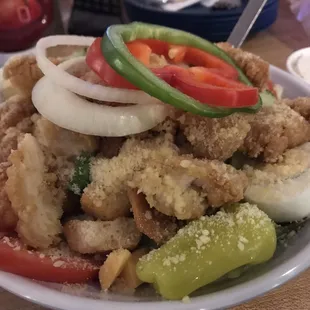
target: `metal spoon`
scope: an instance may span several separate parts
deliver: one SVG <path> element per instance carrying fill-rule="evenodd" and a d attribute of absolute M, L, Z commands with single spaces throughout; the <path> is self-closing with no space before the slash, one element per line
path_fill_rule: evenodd
<path fill-rule="evenodd" d="M 268 0 L 249 0 L 249 1 L 241 16 L 238 21 L 230 35 L 227 41 L 235 47 L 240 47 L 243 43 L 258 17 L 267 1 Z"/>

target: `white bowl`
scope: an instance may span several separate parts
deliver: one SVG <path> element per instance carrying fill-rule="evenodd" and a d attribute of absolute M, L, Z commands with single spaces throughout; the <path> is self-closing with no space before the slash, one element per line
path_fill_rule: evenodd
<path fill-rule="evenodd" d="M 301 57 L 307 57 L 309 60 L 310 62 L 310 46 L 309 48 L 305 48 L 298 50 L 294 52 L 287 58 L 286 65 L 288 71 L 292 74 L 299 79 L 304 79 L 303 77 L 299 72 L 297 64 Z"/>
<path fill-rule="evenodd" d="M 98 288 L 90 285 L 86 290 L 64 292 L 62 285 L 36 282 L 11 274 L 0 272 L 0 286 L 13 293 L 31 301 L 54 309 L 69 310 L 100 310 L 104 309 L 115 310 L 143 310 L 147 308 L 151 310 L 171 310 L 175 309 L 182 310 L 186 309 L 199 310 L 206 309 L 211 310 L 220 309 L 241 303 L 271 290 L 289 280 L 310 266 L 310 220 L 295 236 L 288 240 L 286 247 L 279 244 L 273 259 L 266 263 L 256 267 L 236 279 L 232 279 L 214 284 L 199 290 L 191 299 L 190 303 L 164 301 L 154 295 L 145 296 L 145 292 L 133 297 L 109 293 L 100 293 Z M 284 88 L 284 96 L 291 98 L 299 96 L 310 96 L 310 85 L 275 67 L 271 67 L 271 76 L 274 82 L 281 84 Z"/>

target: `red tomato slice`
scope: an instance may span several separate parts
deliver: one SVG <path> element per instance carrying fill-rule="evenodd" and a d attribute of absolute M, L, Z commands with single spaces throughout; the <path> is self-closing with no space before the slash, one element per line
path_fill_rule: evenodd
<path fill-rule="evenodd" d="M 202 50 L 196 48 L 180 45 L 172 45 L 166 42 L 154 39 L 140 39 L 131 42 L 131 43 L 140 42 L 144 43 L 150 47 L 153 53 L 160 55 L 164 55 L 167 59 L 171 59 L 176 64 L 183 62 L 187 64 L 195 66 L 199 66 L 216 69 L 220 71 L 223 76 L 236 80 L 238 79 L 239 74 L 237 70 L 232 66 L 221 59 Z"/>
<path fill-rule="evenodd" d="M 191 48 L 185 48 L 177 46 L 176 53 L 177 61 L 192 57 L 195 55 L 200 58 L 194 61 L 203 66 L 192 67 L 188 69 L 174 65 L 170 65 L 160 68 L 155 68 L 151 69 L 154 74 L 172 86 L 184 93 L 201 102 L 216 106 L 227 107 L 241 107 L 252 106 L 256 104 L 258 100 L 258 89 L 247 86 L 237 81 L 238 73 L 235 69 L 221 60 L 200 50 Z M 138 89 L 112 69 L 102 55 L 99 37 L 92 45 L 89 49 L 86 59 L 86 63 L 109 85 L 113 87 L 132 89 Z M 148 64 L 151 53 L 154 49 L 168 52 L 169 48 L 168 44 L 157 40 L 141 40 L 128 43 L 127 45 L 131 53 L 144 64 Z M 210 68 L 205 68 L 204 64 L 212 67 Z M 232 75 L 234 79 L 231 79 Z"/>
<path fill-rule="evenodd" d="M 148 45 L 141 42 L 130 42 L 126 44 L 128 49 L 134 57 L 144 64 L 145 66 L 149 66 L 150 62 L 150 58 L 152 51 L 150 47 Z"/>
<path fill-rule="evenodd" d="M 89 260 L 78 257 L 61 257 L 53 259 L 49 256 L 46 256 L 35 251 L 29 251 L 20 241 L 20 240 L 14 237 L 2 237 L 0 240 L 0 270 L 12 273 L 36 280 L 49 282 L 66 283 L 84 283 L 92 279 L 95 279 L 98 275 L 99 267 L 94 264 Z"/>
<path fill-rule="evenodd" d="M 172 81 L 170 85 L 191 97 L 201 102 L 210 105 L 221 107 L 225 107 L 238 108 L 243 107 L 252 106 L 256 104 L 258 100 L 258 90 L 254 88 L 245 88 L 235 89 L 222 87 L 196 82 L 189 78 L 185 76 L 180 75 L 176 75 Z"/>
<path fill-rule="evenodd" d="M 212 72 L 205 68 L 193 67 L 189 70 L 176 66 L 167 66 L 163 68 L 157 68 L 152 70 L 156 75 L 164 80 L 170 85 L 191 97 L 203 103 L 208 103 L 206 104 L 222 107 L 244 107 L 251 106 L 256 104 L 259 96 L 257 88 L 250 87 L 238 82 L 227 79 Z"/>
<path fill-rule="evenodd" d="M 134 89 L 138 89 L 133 85 L 116 72 L 106 61 L 102 53 L 101 48 L 101 38 L 97 38 L 89 48 L 86 57 L 86 63 L 108 86 L 119 88 Z M 137 50 L 135 54 L 138 54 Z M 142 52 L 141 55 L 145 55 Z"/>
<path fill-rule="evenodd" d="M 140 39 L 136 40 L 131 42 L 131 43 L 135 42 L 139 42 L 143 43 L 147 45 L 151 48 L 152 52 L 158 55 L 163 55 L 166 57 L 168 56 L 169 44 L 166 42 L 154 39 Z"/>
<path fill-rule="evenodd" d="M 190 47 L 189 47 L 185 55 L 184 59 L 185 63 L 190 64 L 196 66 L 210 68 L 220 69 L 220 70 L 224 71 L 227 77 L 231 77 L 233 79 L 237 79 L 239 75 L 238 71 L 232 66 L 221 59 L 211 54 L 205 52 L 196 48 Z"/>
<path fill-rule="evenodd" d="M 240 82 L 233 80 L 230 79 L 221 75 L 222 74 L 203 67 L 192 67 L 187 70 L 192 73 L 193 73 L 196 79 L 201 82 L 212 85 L 230 88 L 244 88 L 247 86 Z"/>

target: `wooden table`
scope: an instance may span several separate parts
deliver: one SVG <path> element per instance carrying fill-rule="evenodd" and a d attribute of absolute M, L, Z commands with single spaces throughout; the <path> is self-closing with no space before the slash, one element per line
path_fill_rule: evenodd
<path fill-rule="evenodd" d="M 299 23 L 295 19 L 284 0 L 280 0 L 280 6 L 278 21 L 267 31 L 259 34 L 251 38 L 245 43 L 244 48 L 249 51 L 259 55 L 272 64 L 284 69 L 287 58 L 292 51 L 309 45 L 310 40 Z M 310 269 L 300 276 L 278 289 L 266 295 L 241 306 L 236 307 L 230 310 L 263 310 L 267 309 L 288 310 L 295 309 L 302 310 L 306 310 L 310 309 Z M 45 308 L 32 304 L 0 289 L 0 310 L 44 310 Z"/>

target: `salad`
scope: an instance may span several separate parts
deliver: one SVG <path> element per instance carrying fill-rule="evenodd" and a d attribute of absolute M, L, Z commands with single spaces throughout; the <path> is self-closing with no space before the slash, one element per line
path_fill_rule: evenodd
<path fill-rule="evenodd" d="M 240 268 L 264 263 L 273 257 L 277 242 L 276 226 L 305 219 L 310 213 L 308 202 L 310 178 L 310 98 L 282 99 L 281 86 L 273 84 L 269 77 L 269 64 L 257 56 L 223 43 L 214 44 L 183 31 L 149 24 L 112 25 L 102 38 L 70 36 L 51 36 L 38 40 L 35 56 L 21 56 L 10 59 L 3 68 L 2 92 L 5 100 L 0 106 L 0 233 L 0 270 L 42 281 L 62 283 L 86 283 L 99 280 L 102 290 L 135 291 L 142 285 L 152 285 L 164 299 L 181 300 L 201 287 L 209 284 Z M 77 48 L 70 57 L 49 57 L 49 51 L 60 45 Z"/>

